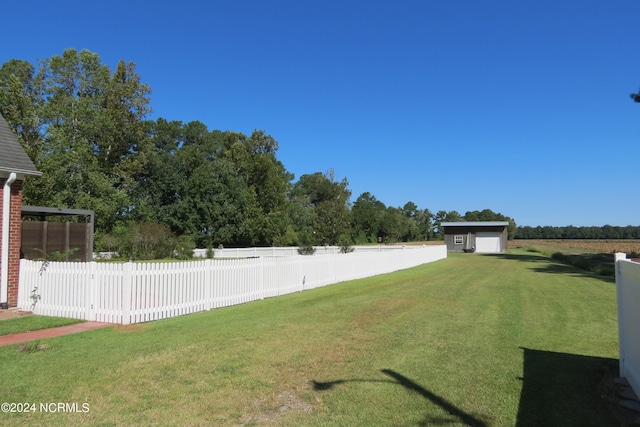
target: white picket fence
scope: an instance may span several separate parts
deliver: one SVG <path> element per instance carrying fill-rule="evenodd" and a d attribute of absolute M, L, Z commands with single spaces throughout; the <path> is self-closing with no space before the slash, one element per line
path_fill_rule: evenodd
<path fill-rule="evenodd" d="M 193 254 L 194 258 L 239 258 L 273 256 L 283 257 L 284 256 L 298 256 L 298 247 L 290 247 L 261 247 L 239 248 L 218 248 L 211 250 L 200 248 L 194 249 Z M 414 247 L 407 245 L 364 245 L 362 246 L 350 246 L 351 250 L 356 253 L 367 252 L 375 252 L 398 251 Z M 314 246 L 315 251 L 314 255 L 325 255 L 340 254 L 343 249 L 339 246 Z M 111 252 L 97 252 L 93 254 L 94 259 L 110 259 L 118 254 Z"/>
<path fill-rule="evenodd" d="M 615 267 L 618 309 L 618 320 L 620 355 L 620 377 L 626 378 L 636 394 L 640 397 L 640 270 L 640 264 L 626 259 L 626 253 L 615 253 Z"/>
<path fill-rule="evenodd" d="M 312 256 L 268 257 L 159 263 L 95 263 L 52 262 L 46 263 L 21 259 L 18 307 L 24 310 L 31 310 L 36 314 L 124 324 L 152 321 L 286 294 L 350 280 L 392 272 L 439 260 L 447 257 L 446 245 L 415 247 L 394 251 L 329 255 L 320 257 Z"/>
<path fill-rule="evenodd" d="M 298 247 L 252 247 L 250 248 L 229 248 L 215 249 L 213 252 L 213 258 L 235 258 L 265 256 L 298 256 Z M 412 248 L 412 246 L 392 245 L 366 245 L 364 246 L 354 246 L 350 247 L 354 253 L 399 251 Z M 340 254 L 342 249 L 340 246 L 314 246 L 315 251 L 314 256 L 323 255 L 331 255 Z M 207 249 L 194 249 L 194 257 L 199 258 L 205 258 L 207 255 Z"/>

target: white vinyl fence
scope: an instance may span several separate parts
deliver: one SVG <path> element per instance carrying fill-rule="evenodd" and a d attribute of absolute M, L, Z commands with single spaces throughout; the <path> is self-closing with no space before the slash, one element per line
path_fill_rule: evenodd
<path fill-rule="evenodd" d="M 446 245 L 410 248 L 394 251 L 313 256 L 272 257 L 157 263 L 100 263 L 54 262 L 46 263 L 21 259 L 18 305 L 22 310 L 31 310 L 36 314 L 124 324 L 145 322 L 258 300 L 350 280 L 392 272 L 439 260 L 447 257 Z"/>
<path fill-rule="evenodd" d="M 198 259 L 213 258 L 222 258 L 226 259 L 231 258 L 268 257 L 281 257 L 298 256 L 298 247 L 261 247 L 239 248 L 217 248 L 212 250 L 199 248 L 193 250 L 193 257 Z M 405 245 L 365 245 L 363 246 L 351 246 L 350 248 L 354 253 L 373 252 L 380 252 L 399 251 L 414 248 L 417 246 Z M 314 246 L 315 251 L 314 256 L 321 255 L 329 255 L 340 254 L 343 249 L 339 246 Z M 93 255 L 94 259 L 100 259 L 107 260 L 118 255 L 114 252 L 95 252 Z"/>
<path fill-rule="evenodd" d="M 250 248 L 219 248 L 213 250 L 213 258 L 240 258 L 264 256 L 298 256 L 298 247 L 252 247 Z M 399 251 L 414 248 L 416 246 L 389 245 L 366 245 L 364 246 L 354 246 L 350 247 L 354 253 L 373 252 L 380 252 Z M 341 253 L 341 246 L 314 246 L 315 251 L 314 256 L 321 255 L 333 255 Z M 194 249 L 194 257 L 199 258 L 207 258 L 208 249 Z"/>
<path fill-rule="evenodd" d="M 626 253 L 615 253 L 615 267 L 617 294 L 620 356 L 620 376 L 626 378 L 636 394 L 640 396 L 640 277 L 640 264 L 626 259 Z"/>

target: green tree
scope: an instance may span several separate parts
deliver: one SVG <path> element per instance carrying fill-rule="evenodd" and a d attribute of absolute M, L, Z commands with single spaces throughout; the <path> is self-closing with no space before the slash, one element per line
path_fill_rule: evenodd
<path fill-rule="evenodd" d="M 387 207 L 383 214 L 379 233 L 385 243 L 390 243 L 403 241 L 408 229 L 408 219 L 400 208 Z"/>
<path fill-rule="evenodd" d="M 44 95 L 43 90 L 44 73 L 41 71 L 35 75 L 35 67 L 26 61 L 13 59 L 3 64 L 0 70 L 0 111 L 9 124 L 32 160 L 37 161 L 42 155 L 43 128 L 45 121 L 43 114 Z"/>
<path fill-rule="evenodd" d="M 169 225 L 171 224 L 171 214 L 168 208 L 175 203 L 183 192 L 183 187 L 186 179 L 185 174 L 181 169 L 180 160 L 176 154 L 178 147 L 183 144 L 183 124 L 179 121 L 168 121 L 163 118 L 159 118 L 155 121 L 145 121 L 145 133 L 150 140 L 144 155 L 146 160 L 144 170 L 137 176 L 135 185 L 132 190 L 135 202 L 131 216 L 138 221 L 145 221 L 154 220 Z M 173 226 L 172 231 L 178 232 Z"/>
<path fill-rule="evenodd" d="M 136 214 L 141 218 L 151 218 L 169 225 L 176 235 L 189 235 L 200 246 L 212 247 L 221 244 L 228 246 L 279 245 L 293 240 L 290 229 L 289 210 L 287 190 L 291 176 L 276 156 L 278 145 L 276 140 L 262 131 L 256 131 L 249 137 L 236 132 L 209 131 L 202 122 L 183 123 L 160 119 L 146 123 L 151 140 L 147 169 L 138 182 Z"/>
<path fill-rule="evenodd" d="M 378 241 L 377 239 L 381 232 L 381 224 L 386 207 L 385 204 L 378 200 L 370 192 L 365 192 L 360 195 L 353 205 L 351 210 L 352 222 L 352 228 L 356 242 L 361 244 L 368 243 L 374 243 Z"/>
<path fill-rule="evenodd" d="M 315 207 L 313 219 L 313 227 L 317 239 L 320 244 L 329 245 L 336 245 L 340 244 L 347 245 L 342 236 L 348 236 L 350 229 L 350 213 L 348 208 L 343 200 L 338 198 L 320 201 Z"/>
<path fill-rule="evenodd" d="M 247 227 L 244 234 L 244 243 L 248 245 L 280 245 L 286 243 L 287 229 L 290 223 L 287 196 L 287 190 L 293 175 L 287 172 L 283 164 L 277 159 L 276 154 L 279 147 L 275 139 L 261 130 L 256 130 L 248 138 L 241 134 L 236 134 L 235 142 L 227 138 L 221 138 L 221 144 L 225 157 L 230 160 L 246 184 L 246 194 L 247 206 L 245 212 L 245 223 Z"/>
<path fill-rule="evenodd" d="M 118 179 L 117 187 L 130 189 L 133 185 L 135 179 L 144 171 L 149 142 L 144 119 L 151 111 L 149 104 L 150 87 L 140 81 L 140 77 L 135 71 L 135 65 L 132 61 L 127 64 L 121 60 L 108 84 L 100 112 L 105 113 L 101 120 L 102 125 L 101 136 L 96 138 L 94 146 L 94 154 L 98 159 L 102 170 Z"/>
<path fill-rule="evenodd" d="M 349 201 L 351 193 L 348 189 L 348 182 L 346 178 L 340 181 L 336 181 L 333 171 L 331 170 L 324 174 L 318 172 L 301 176 L 290 192 L 290 200 L 292 204 L 293 217 L 300 222 L 293 222 L 300 239 L 315 244 L 324 244 L 333 245 L 337 244 L 341 236 L 350 234 L 351 215 Z"/>
<path fill-rule="evenodd" d="M 418 206 L 414 203 L 410 201 L 403 206 L 401 210 L 403 214 L 404 215 L 408 218 L 414 218 L 418 212 Z"/>
<path fill-rule="evenodd" d="M 422 233 L 420 228 L 418 224 L 419 219 L 418 216 L 420 212 L 417 205 L 409 200 L 401 209 L 402 213 L 406 219 L 405 220 L 406 224 L 404 226 L 405 230 L 401 240 L 406 242 L 411 241 L 426 239 L 426 236 Z"/>
<path fill-rule="evenodd" d="M 414 217 L 415 222 L 418 230 L 417 240 L 430 240 L 434 239 L 433 214 L 427 209 L 423 209 L 417 211 Z"/>
<path fill-rule="evenodd" d="M 136 216 L 141 219 L 150 219 L 169 225 L 174 234 L 189 236 L 199 247 L 210 247 L 220 244 L 226 245 L 239 244 L 248 233 L 246 221 L 247 199 L 246 183 L 231 160 L 220 155 L 220 142 L 221 136 L 219 131 L 209 132 L 204 124 L 196 121 L 185 124 L 178 121 L 169 122 L 162 118 L 147 124 L 151 140 L 145 172 L 139 177 L 136 192 Z"/>
<path fill-rule="evenodd" d="M 11 61 L 3 66 L 0 102 L 5 110 L 8 103 L 14 106 L 8 112 L 12 126 L 18 134 L 35 164 L 44 175 L 24 182 L 23 195 L 25 204 L 90 209 L 96 211 L 96 229 L 102 232 L 111 230 L 118 221 L 125 221 L 133 202 L 130 194 L 135 177 L 145 167 L 138 147 L 145 142 L 141 120 L 148 111 L 148 86 L 141 84 L 133 63 L 126 65 L 121 62 L 112 78 L 109 66 L 101 64 L 99 56 L 87 50 L 66 49 L 61 56 L 55 55 L 39 64 L 37 70 L 23 61 Z"/>
<path fill-rule="evenodd" d="M 435 230 L 434 237 L 439 240 L 444 238 L 444 234 L 441 225 L 442 222 L 455 222 L 464 221 L 463 217 L 456 211 L 452 211 L 448 212 L 443 210 L 440 210 L 435 214 L 434 219 L 434 228 Z"/>

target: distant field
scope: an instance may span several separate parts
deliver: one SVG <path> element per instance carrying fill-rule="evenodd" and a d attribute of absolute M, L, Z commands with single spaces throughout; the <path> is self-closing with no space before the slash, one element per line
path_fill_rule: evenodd
<path fill-rule="evenodd" d="M 508 248 L 515 248 L 544 247 L 553 248 L 562 252 L 577 253 L 603 253 L 612 254 L 616 252 L 622 252 L 634 256 L 640 254 L 640 240 L 585 240 L 575 239 L 553 240 L 522 240 L 516 239 L 508 242 Z"/>
<path fill-rule="evenodd" d="M 555 251 L 559 251 L 569 253 L 585 253 L 612 254 L 616 252 L 621 252 L 640 257 L 640 240 L 616 240 L 612 239 L 608 240 L 558 239 L 515 239 L 508 242 L 508 249 L 522 248 L 543 247 Z M 445 241 L 439 240 L 434 241 L 406 242 L 395 243 L 394 245 L 443 245 Z"/>

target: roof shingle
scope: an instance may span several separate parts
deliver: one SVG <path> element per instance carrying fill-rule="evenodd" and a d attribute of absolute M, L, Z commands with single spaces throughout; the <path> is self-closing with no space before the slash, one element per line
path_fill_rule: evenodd
<path fill-rule="evenodd" d="M 0 171 L 13 172 L 28 175 L 41 175 L 41 172 L 38 171 L 31 160 L 26 153 L 15 135 L 4 118 L 0 113 Z"/>

